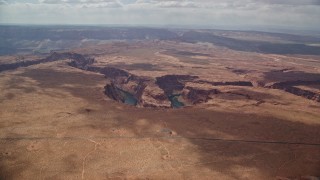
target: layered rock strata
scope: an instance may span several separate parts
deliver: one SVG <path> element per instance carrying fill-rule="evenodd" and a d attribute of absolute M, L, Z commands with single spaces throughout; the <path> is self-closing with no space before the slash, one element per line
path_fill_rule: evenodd
<path fill-rule="evenodd" d="M 174 107 L 174 104 L 183 105 L 193 105 L 206 102 L 211 99 L 215 95 L 223 92 L 213 88 L 215 86 L 245 86 L 250 87 L 257 86 L 267 88 L 277 89 L 315 101 L 320 102 L 320 93 L 301 88 L 296 86 L 301 86 L 320 85 L 320 80 L 314 81 L 295 81 L 277 82 L 270 85 L 266 85 L 259 83 L 258 86 L 255 82 L 245 81 L 219 82 L 213 82 L 202 80 L 197 76 L 183 75 L 165 75 L 154 79 L 152 78 L 134 75 L 124 70 L 112 67 L 99 67 L 93 66 L 95 60 L 91 57 L 69 52 L 65 53 L 56 53 L 56 52 L 45 58 L 33 61 L 20 62 L 9 64 L 4 64 L 0 65 L 0 72 L 15 69 L 21 67 L 25 67 L 42 63 L 71 59 L 71 60 L 68 64 L 73 67 L 84 70 L 103 74 L 110 82 L 105 87 L 105 94 L 112 99 L 121 102 L 141 107 L 156 107 L 167 108 Z M 214 86 L 209 89 L 204 89 L 200 86 L 195 87 L 187 85 L 189 83 L 207 84 Z"/>

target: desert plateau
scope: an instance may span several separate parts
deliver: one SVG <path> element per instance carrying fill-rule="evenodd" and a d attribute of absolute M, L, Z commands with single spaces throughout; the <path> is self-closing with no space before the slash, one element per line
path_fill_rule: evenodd
<path fill-rule="evenodd" d="M 264 179 L 293 180 L 299 179 L 316 180 L 320 178 L 320 46 L 320 37 L 255 31 L 196 29 L 175 29 L 135 27 L 27 26 L 1 26 L 0 77 L 0 179 L 220 179 Z"/>

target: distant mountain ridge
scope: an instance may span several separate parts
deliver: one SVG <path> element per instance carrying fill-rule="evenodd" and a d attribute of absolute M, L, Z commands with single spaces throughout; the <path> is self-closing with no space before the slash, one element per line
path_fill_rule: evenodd
<path fill-rule="evenodd" d="M 131 41 L 134 40 L 169 40 L 192 43 L 201 42 L 206 42 L 225 47 L 239 51 L 243 51 L 263 53 L 282 54 L 295 54 L 316 55 L 320 55 L 320 46 L 311 46 L 308 44 L 320 44 L 320 38 L 308 36 L 303 36 L 279 33 L 271 33 L 252 31 L 208 30 L 194 30 L 172 29 L 143 28 L 141 27 L 122 27 L 68 26 L 6 26 L 0 25 L 0 55 L 20 53 L 48 53 L 54 50 L 67 50 L 82 46 L 84 41 L 90 41 L 93 45 L 98 44 L 104 41 L 121 40 Z M 263 39 L 267 36 L 277 40 L 278 41 L 267 40 Z M 253 34 L 257 39 L 244 39 Z"/>

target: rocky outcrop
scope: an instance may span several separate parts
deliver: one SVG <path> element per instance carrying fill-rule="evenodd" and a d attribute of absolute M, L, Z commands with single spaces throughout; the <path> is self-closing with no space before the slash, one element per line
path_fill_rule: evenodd
<path fill-rule="evenodd" d="M 1 64 L 0 67 L 0 72 L 11 70 L 18 69 L 16 68 L 23 67 L 27 67 L 29 66 L 38 64 L 42 62 L 41 58 L 40 60 L 30 61 L 24 61 L 15 63 L 7 64 Z"/>
<path fill-rule="evenodd" d="M 272 85 L 266 87 L 277 88 L 282 88 L 290 86 L 295 86 L 306 85 L 304 86 L 313 85 L 320 85 L 320 80 L 314 81 L 305 81 L 300 80 L 296 81 L 292 81 L 278 82 L 272 84 Z"/>
<path fill-rule="evenodd" d="M 194 83 L 194 82 L 202 84 L 206 83 L 217 86 L 252 86 L 251 82 L 242 81 L 228 82 L 211 82 L 198 80 L 198 76 L 182 75 L 167 75 L 158 77 L 154 80 L 149 78 L 134 75 L 126 71 L 111 67 L 106 67 L 99 70 L 107 78 L 112 82 L 106 85 L 105 92 L 108 97 L 117 101 L 126 103 L 128 98 L 131 99 L 129 104 L 133 104 L 132 102 L 137 102 L 133 105 L 140 107 L 149 107 L 172 108 L 178 108 L 187 105 L 194 105 L 208 102 L 214 95 L 224 93 L 237 94 L 235 95 L 244 96 L 248 99 L 250 99 L 249 95 L 238 94 L 230 92 L 220 92 L 219 90 L 205 86 L 189 86 L 188 83 Z"/>
<path fill-rule="evenodd" d="M 312 91 L 305 90 L 295 87 L 288 87 L 284 89 L 283 90 L 292 94 L 306 98 L 312 100 L 319 102 L 320 102 L 320 93 L 310 92 Z"/>
<path fill-rule="evenodd" d="M 157 77 L 156 79 L 156 83 L 160 88 L 164 90 L 165 94 L 168 95 L 168 96 L 172 94 L 176 91 L 182 91 L 187 81 L 193 81 L 198 78 L 197 76 L 183 75 L 164 75 L 166 76 Z"/>
<path fill-rule="evenodd" d="M 94 60 L 94 59 L 80 54 L 68 52 L 64 53 L 60 53 L 54 52 L 47 57 L 43 59 L 40 59 L 32 61 L 25 61 L 8 64 L 1 64 L 0 67 L 0 72 L 6 71 L 8 70 L 12 70 L 16 69 L 20 67 L 26 67 L 37 64 L 51 62 L 69 59 L 72 59 L 72 61 L 68 64 L 71 65 L 71 66 L 86 70 L 88 65 L 93 64 Z"/>
<path fill-rule="evenodd" d="M 142 93 L 140 101 L 142 107 L 156 107 L 165 108 L 169 108 L 171 107 L 171 103 L 167 95 L 165 95 L 164 91 L 160 88 L 154 84 L 151 84 L 147 86 L 146 87 Z"/>
<path fill-rule="evenodd" d="M 125 100 L 125 98 L 115 85 L 112 82 L 111 84 L 107 84 L 105 87 L 105 93 L 108 97 L 112 99 L 120 102 L 124 102 Z"/>
<path fill-rule="evenodd" d="M 133 105 L 132 101 L 136 101 L 135 105 L 139 107 L 153 107 L 170 108 L 171 106 L 170 102 L 164 92 L 164 91 L 154 84 L 154 83 L 142 80 L 143 81 L 133 81 L 128 78 L 127 80 L 123 81 L 111 80 L 112 82 L 111 83 L 106 85 L 105 88 L 105 94 L 112 99 L 117 100 L 115 101 L 122 102 L 128 104 Z"/>
<path fill-rule="evenodd" d="M 110 67 L 105 67 L 101 69 L 100 72 L 101 73 L 105 75 L 105 77 L 113 79 L 120 78 L 127 78 L 129 82 L 130 79 L 128 78 L 131 76 L 135 76 L 131 74 L 126 71 L 125 71 L 121 69 Z"/>
<path fill-rule="evenodd" d="M 219 90 L 215 89 L 206 90 L 202 89 L 198 89 L 193 87 L 186 87 L 186 92 L 185 90 L 182 94 L 182 97 L 188 101 L 192 104 L 197 104 L 207 102 L 210 98 L 211 100 L 211 96 L 217 94 L 222 93 Z"/>
<path fill-rule="evenodd" d="M 254 85 L 250 82 L 244 81 L 235 81 L 233 82 L 213 82 L 212 85 L 217 86 L 246 86 L 251 87 Z"/>
<path fill-rule="evenodd" d="M 47 57 L 44 60 L 48 62 L 52 61 L 68 59 L 72 59 L 78 61 L 85 61 L 86 59 L 87 58 L 83 55 L 75 53 L 69 52 L 62 53 L 54 52 L 52 53 Z"/>
<path fill-rule="evenodd" d="M 72 53 L 74 54 L 69 54 L 68 59 L 72 59 L 74 60 L 70 62 L 69 65 L 75 67 L 85 70 L 89 70 L 88 69 L 94 62 L 94 58 L 86 57 L 79 54 L 78 54 Z"/>
<path fill-rule="evenodd" d="M 299 96 L 312 100 L 319 102 L 320 102 L 320 93 L 318 93 L 303 89 L 294 86 L 306 85 L 304 86 L 311 85 L 320 85 L 320 80 L 316 81 L 304 81 L 298 80 L 300 81 L 293 81 L 281 82 L 275 83 L 269 86 L 265 86 L 268 88 L 277 89 L 282 90 L 289 93 Z"/>
<path fill-rule="evenodd" d="M 244 86 L 253 87 L 253 86 L 252 82 L 248 81 L 237 81 L 221 82 L 214 82 L 202 80 L 195 81 L 198 83 L 203 83 L 210 84 L 214 86 Z"/>
<path fill-rule="evenodd" d="M 111 67 L 103 67 L 105 68 L 98 69 L 100 73 L 105 75 L 106 78 L 110 80 L 110 84 L 105 85 L 105 94 L 109 97 L 117 101 L 125 103 L 142 107 L 146 107 L 151 106 L 149 105 L 153 103 L 149 103 L 150 100 L 147 100 L 149 96 L 147 98 L 145 89 L 152 80 L 148 78 L 134 75 L 126 71 L 119 69 Z M 134 101 L 136 103 L 131 103 Z"/>
<path fill-rule="evenodd" d="M 126 71 L 114 68 L 105 68 L 104 71 L 101 71 L 107 78 L 111 80 L 111 84 L 108 84 L 105 88 L 105 92 L 107 96 L 117 101 L 122 102 L 126 101 L 122 91 L 129 93 L 135 98 L 137 99 L 137 106 L 142 107 L 158 107 L 165 108 L 176 107 L 172 105 L 172 97 L 179 95 L 179 99 L 192 105 L 201 103 L 206 102 L 210 99 L 212 95 L 220 93 L 218 90 L 214 89 L 207 90 L 199 89 L 191 87 L 185 87 L 186 82 L 192 81 L 199 78 L 195 76 L 183 75 L 168 75 L 156 78 L 156 81 L 147 78 L 136 76 L 127 72 Z"/>

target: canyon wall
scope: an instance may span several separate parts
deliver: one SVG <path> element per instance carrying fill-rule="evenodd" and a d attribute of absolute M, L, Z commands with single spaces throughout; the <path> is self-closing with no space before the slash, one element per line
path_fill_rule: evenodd
<path fill-rule="evenodd" d="M 256 86 L 256 82 L 244 81 L 220 82 L 213 82 L 202 80 L 197 76 L 183 75 L 165 75 L 160 77 L 152 78 L 134 75 L 124 70 L 112 67 L 99 67 L 93 66 L 94 62 L 94 58 L 75 53 L 68 52 L 66 53 L 56 53 L 56 52 L 45 58 L 33 61 L 18 62 L 10 64 L 4 64 L 0 65 L 0 72 L 15 69 L 21 67 L 25 67 L 42 63 L 65 60 L 70 59 L 69 65 L 76 68 L 103 74 L 110 82 L 105 87 L 105 94 L 112 99 L 121 102 L 141 107 L 155 107 L 168 108 L 173 107 L 173 100 L 184 105 L 193 105 L 206 102 L 214 96 L 214 95 L 223 93 L 213 87 L 216 86 L 244 86 L 251 87 Z M 320 102 L 320 93 L 314 92 L 296 86 L 320 85 L 320 80 L 314 81 L 299 81 L 293 81 L 277 82 L 267 86 L 262 86 L 265 88 L 269 88 L 282 90 L 286 92 L 312 100 Z M 211 89 L 202 89 L 200 87 L 191 87 L 186 85 L 188 82 L 202 84 L 209 84 L 213 86 Z"/>

